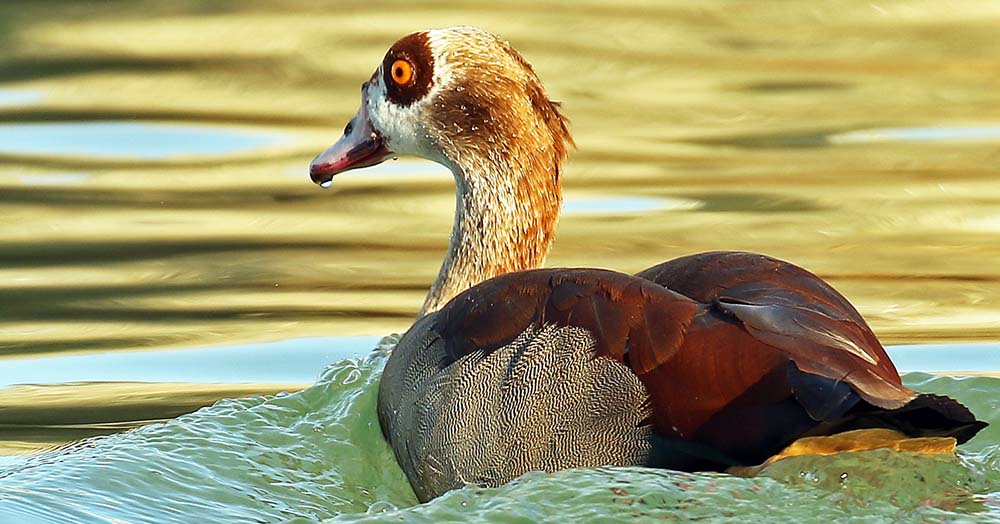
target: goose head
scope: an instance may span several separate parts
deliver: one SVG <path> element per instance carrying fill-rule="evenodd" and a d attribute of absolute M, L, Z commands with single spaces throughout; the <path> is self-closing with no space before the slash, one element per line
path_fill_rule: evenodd
<path fill-rule="evenodd" d="M 362 84 L 360 109 L 346 126 L 342 137 L 332 146 L 314 159 L 310 167 L 311 178 L 318 184 L 329 185 L 334 175 L 348 170 L 372 166 L 396 155 L 413 155 L 440 163 L 452 170 L 469 168 L 463 157 L 478 156 L 502 165 L 491 167 L 509 172 L 546 171 L 555 176 L 572 140 L 557 105 L 549 100 L 537 76 L 526 60 L 505 41 L 490 33 L 474 27 L 453 27 L 413 33 L 402 38 L 392 45 L 370 79 Z"/>
<path fill-rule="evenodd" d="M 550 101 L 531 65 L 503 39 L 474 27 L 456 27 L 411 33 L 392 45 L 370 79 L 362 84 L 361 106 L 348 124 L 341 139 L 311 162 L 311 180 L 328 188 L 334 176 L 348 170 L 372 166 L 396 155 L 412 155 L 440 163 L 453 172 L 457 190 L 456 216 L 448 254 L 421 313 L 430 313 L 460 292 L 498 274 L 541 266 L 551 244 L 561 202 L 561 166 L 573 142 L 557 103 Z"/>

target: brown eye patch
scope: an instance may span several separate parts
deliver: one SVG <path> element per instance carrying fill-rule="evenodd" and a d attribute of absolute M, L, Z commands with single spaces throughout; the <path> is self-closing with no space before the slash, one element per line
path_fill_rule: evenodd
<path fill-rule="evenodd" d="M 395 43 L 388 51 L 383 61 L 382 68 L 387 94 L 390 101 L 402 106 L 408 106 L 426 95 L 430 90 L 433 79 L 433 60 L 426 32 L 417 32 L 404 37 Z"/>

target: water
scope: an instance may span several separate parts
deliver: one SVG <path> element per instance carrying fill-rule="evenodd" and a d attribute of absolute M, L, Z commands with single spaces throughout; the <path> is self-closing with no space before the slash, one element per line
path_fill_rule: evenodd
<path fill-rule="evenodd" d="M 76 122 L 72 123 L 46 123 L 0 124 L 0 154 L 59 156 L 72 157 L 162 159 L 168 157 L 228 154 L 281 144 L 289 139 L 276 133 L 236 128 L 225 129 L 162 123 L 132 122 Z"/>
<path fill-rule="evenodd" d="M 702 204 L 697 201 L 681 199 L 657 199 L 645 197 L 634 197 L 610 195 L 598 196 L 580 196 L 570 195 L 565 198 L 563 205 L 563 214 L 596 215 L 616 215 L 639 214 L 666 209 L 688 210 L 697 208 Z"/>
<path fill-rule="evenodd" d="M 49 384 L 83 382 L 140 382 L 241 383 L 265 383 L 306 384 L 311 383 L 317 370 L 332 362 L 349 356 L 365 354 L 376 345 L 377 337 L 346 337 L 303 339 L 222 347 L 114 352 L 99 354 L 46 356 L 5 361 L 0 373 L 0 388 L 21 384 Z"/>
<path fill-rule="evenodd" d="M 7 106 L 19 106 L 35 104 L 43 98 L 41 93 L 33 90 L 19 89 L 0 89 L 0 107 Z"/>
<path fill-rule="evenodd" d="M 1000 141 L 1000 125 L 981 125 L 979 126 L 955 127 L 948 126 L 888 129 L 860 130 L 834 135 L 828 138 L 833 143 L 860 143 L 908 141 L 929 142 L 954 141 L 991 142 Z"/>
<path fill-rule="evenodd" d="M 5 466 L 0 475 L 0 522 L 190 522 L 194 515 L 207 522 L 284 522 L 294 517 L 317 519 L 345 511 L 362 512 L 376 500 L 412 501 L 412 494 L 381 435 L 374 413 L 378 374 L 385 358 L 379 356 L 332 366 L 315 385 L 297 394 L 228 400 L 174 421 L 80 443 L 67 448 L 39 454 Z"/>
<path fill-rule="evenodd" d="M 354 336 L 350 337 L 322 337 L 216 347 L 113 352 L 79 355 L 29 356 L 5 361 L 0 373 L 0 388 L 26 384 L 107 383 L 119 382 L 231 384 L 247 383 L 252 384 L 273 383 L 306 385 L 312 383 L 316 370 L 341 359 L 364 356 L 378 343 L 380 337 Z M 891 346 L 886 349 L 900 373 L 935 373 L 949 375 L 992 374 L 1000 370 L 1000 343 L 981 343 L 977 344 L 930 344 Z"/>
<path fill-rule="evenodd" d="M 394 339 L 390 337 L 371 354 L 329 366 L 316 383 L 298 393 L 227 400 L 168 422 L 79 443 L 0 465 L 0 522 L 39 523 L 64 522 L 190 522 L 193 515 L 203 522 L 353 522 L 412 521 L 418 522 L 517 521 L 625 522 L 640 516 L 690 522 L 708 518 L 724 522 L 773 522 L 777 520 L 847 519 L 860 514 L 873 521 L 892 519 L 937 521 L 955 518 L 985 522 L 1000 518 L 1000 446 L 995 444 L 1000 423 L 1000 378 L 958 379 L 917 374 L 907 376 L 907 384 L 928 391 L 955 396 L 994 425 L 967 445 L 959 458 L 916 457 L 877 451 L 839 457 L 805 457 L 774 465 L 760 477 L 751 480 L 714 474 L 685 474 L 636 468 L 566 471 L 549 475 L 536 472 L 499 489 L 466 488 L 419 506 L 382 437 L 374 414 L 379 373 Z"/>
<path fill-rule="evenodd" d="M 1000 347 L 1000 174 L 997 145 L 1000 99 L 997 5 L 986 2 L 842 2 L 834 10 L 806 2 L 645 2 L 494 5 L 457 1 L 433 5 L 369 2 L 338 9 L 295 0 L 257 3 L 139 2 L 0 3 L 0 310 L 0 523 L 62 522 L 571 521 L 693 520 L 732 521 L 1000 521 Z M 454 210 L 453 178 L 440 166 L 407 158 L 339 176 L 328 192 L 308 182 L 307 162 L 331 143 L 357 108 L 358 88 L 395 38 L 414 29 L 468 22 L 497 31 L 524 53 L 569 116 L 578 147 L 564 175 L 566 206 L 548 265 L 609 267 L 631 272 L 692 252 L 729 248 L 764 252 L 813 269 L 846 294 L 872 324 L 913 388 L 956 396 L 991 424 L 952 461 L 879 453 L 789 461 L 755 479 L 624 469 L 534 474 L 497 489 L 468 488 L 418 506 L 380 435 L 373 407 L 386 347 L 369 354 L 382 335 L 407 329 L 439 267 Z"/>
<path fill-rule="evenodd" d="M 70 173 L 55 173 L 33 174 L 27 174 L 18 176 L 18 178 L 23 184 L 31 186 L 71 186 L 84 184 L 93 176 L 87 173 Z"/>

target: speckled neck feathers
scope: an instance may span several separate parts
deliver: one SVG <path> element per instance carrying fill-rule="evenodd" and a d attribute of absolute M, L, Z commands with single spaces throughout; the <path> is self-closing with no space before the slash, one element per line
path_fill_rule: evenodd
<path fill-rule="evenodd" d="M 505 42 L 491 34 L 470 28 L 467 32 L 428 32 L 426 41 L 434 57 L 434 67 L 439 84 L 432 87 L 425 122 L 429 134 L 455 176 L 457 193 L 456 213 L 449 251 L 422 309 L 421 315 L 436 311 L 457 294 L 485 280 L 508 272 L 541 267 L 552 242 L 561 201 L 561 164 L 573 142 L 557 104 L 549 100 L 531 66 Z"/>

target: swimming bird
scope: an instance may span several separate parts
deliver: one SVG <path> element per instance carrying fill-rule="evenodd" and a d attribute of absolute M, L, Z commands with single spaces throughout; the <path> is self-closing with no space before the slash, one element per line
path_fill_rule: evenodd
<path fill-rule="evenodd" d="M 419 499 L 427 500 L 465 484 L 501 485 L 529 471 L 612 465 L 640 465 L 685 470 L 722 470 L 761 463 L 799 439 L 868 428 L 886 428 L 908 437 L 943 437 L 965 442 L 984 426 L 963 405 L 947 397 L 918 393 L 904 386 L 886 351 L 856 309 L 826 282 L 800 267 L 763 255 L 741 252 L 702 253 L 668 261 L 632 276 L 601 269 L 540 269 L 549 250 L 561 204 L 563 163 L 574 144 L 560 105 L 550 100 L 531 66 L 507 41 L 475 27 L 455 27 L 412 33 L 393 44 L 361 91 L 361 106 L 338 141 L 310 164 L 311 179 L 325 187 L 342 171 L 375 165 L 397 154 L 416 155 L 445 165 L 454 175 L 457 191 L 455 220 L 445 260 L 416 320 L 389 357 L 381 380 L 377 410 L 381 426 Z"/>

